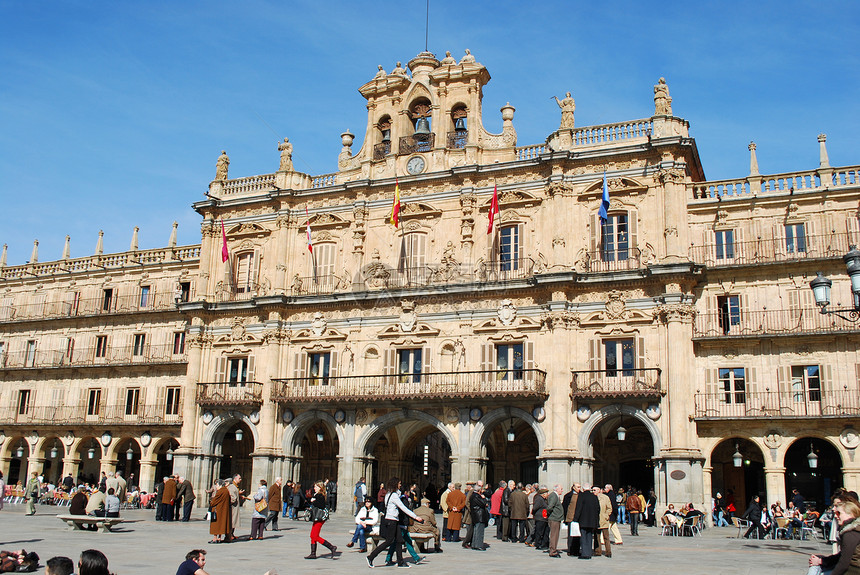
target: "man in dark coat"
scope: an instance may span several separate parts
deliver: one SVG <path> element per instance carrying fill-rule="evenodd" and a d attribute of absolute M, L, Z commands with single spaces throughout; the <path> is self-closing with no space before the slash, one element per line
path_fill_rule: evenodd
<path fill-rule="evenodd" d="M 163 513 L 162 520 L 165 521 L 173 521 L 173 508 L 176 497 L 176 481 L 170 476 L 164 478 L 164 486 L 161 499 Z"/>
<path fill-rule="evenodd" d="M 579 534 L 573 535 L 573 532 L 579 533 L 579 525 L 574 521 L 574 517 L 579 494 L 581 491 L 581 484 L 574 483 L 571 490 L 565 497 L 565 500 L 569 498 L 565 515 L 565 520 L 568 524 L 568 547 L 567 556 L 580 556 L 581 539 Z"/>
<path fill-rule="evenodd" d="M 511 531 L 511 541 L 525 542 L 527 534 L 526 528 L 529 509 L 528 497 L 524 491 L 522 483 L 519 483 L 511 493 L 509 500 L 510 509 Z"/>
<path fill-rule="evenodd" d="M 502 517 L 501 528 L 502 541 L 506 542 L 510 540 L 511 533 L 510 528 L 511 521 L 510 517 L 511 513 L 510 508 L 510 496 L 515 488 L 515 483 L 513 480 L 509 480 L 503 493 L 500 509 L 501 519 Z"/>
<path fill-rule="evenodd" d="M 283 486 L 282 494 L 283 508 L 282 517 L 287 517 L 290 504 L 292 499 L 293 483 L 290 479 Z"/>
<path fill-rule="evenodd" d="M 589 559 L 593 556 L 594 533 L 599 528 L 600 504 L 596 495 L 592 493 L 590 484 L 582 484 L 583 491 L 577 496 L 576 506 L 574 514 L 574 521 L 578 522 L 581 531 L 580 550 L 580 559 Z"/>
<path fill-rule="evenodd" d="M 548 549 L 549 537 L 547 505 L 547 501 L 549 490 L 543 486 L 539 488 L 533 503 L 533 512 L 535 524 L 534 547 L 537 549 Z"/>
<path fill-rule="evenodd" d="M 279 531 L 278 518 L 282 508 L 282 492 L 281 488 L 282 482 L 282 477 L 277 477 L 268 491 L 268 516 L 264 528 L 265 528 L 271 523 L 274 531 Z"/>
<path fill-rule="evenodd" d="M 183 501 L 182 516 L 182 521 L 186 522 L 190 521 L 190 518 L 196 496 L 195 496 L 192 483 L 186 478 L 180 476 L 177 497 L 181 497 Z"/>
<path fill-rule="evenodd" d="M 88 498 L 85 492 L 85 488 L 82 486 L 78 488 L 76 493 L 72 498 L 70 504 L 70 515 L 87 515 L 86 511 L 86 507 L 88 500 Z"/>
<path fill-rule="evenodd" d="M 164 491 L 165 483 L 162 479 L 162 481 L 157 482 L 155 487 L 156 495 L 155 499 L 156 505 L 156 521 L 163 521 L 164 507 L 162 500 L 163 495 Z"/>

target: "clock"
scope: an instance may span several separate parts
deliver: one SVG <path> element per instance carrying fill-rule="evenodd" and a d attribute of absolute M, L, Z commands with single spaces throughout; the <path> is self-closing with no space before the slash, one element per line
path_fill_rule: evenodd
<path fill-rule="evenodd" d="M 408 160 L 407 165 L 407 170 L 409 174 L 415 175 L 419 174 L 423 172 L 425 168 L 425 160 L 420 156 L 414 156 Z"/>

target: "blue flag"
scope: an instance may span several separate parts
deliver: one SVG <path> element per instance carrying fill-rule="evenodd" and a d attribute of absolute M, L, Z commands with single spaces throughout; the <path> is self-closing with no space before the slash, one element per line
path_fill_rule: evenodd
<path fill-rule="evenodd" d="M 603 188 L 601 205 L 598 214 L 602 224 L 606 222 L 608 218 L 608 210 L 610 203 L 606 174 L 604 171 L 603 178 Z"/>

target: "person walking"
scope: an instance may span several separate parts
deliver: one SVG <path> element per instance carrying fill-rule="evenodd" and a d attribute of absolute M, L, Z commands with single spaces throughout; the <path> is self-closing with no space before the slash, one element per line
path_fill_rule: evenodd
<path fill-rule="evenodd" d="M 760 498 L 758 495 L 754 495 L 751 500 L 749 505 L 742 518 L 751 522 L 750 527 L 744 535 L 744 538 L 749 538 L 752 536 L 759 539 L 763 539 L 766 532 L 763 527 L 763 511 L 760 502 Z"/>
<path fill-rule="evenodd" d="M 259 540 L 263 539 L 263 532 L 268 513 L 268 488 L 266 479 L 261 479 L 257 491 L 252 498 L 254 502 L 254 510 L 252 514 L 251 532 L 248 540 Z"/>
<path fill-rule="evenodd" d="M 31 477 L 28 482 L 25 489 L 25 498 L 27 502 L 27 511 L 26 515 L 30 516 L 35 515 L 36 511 L 35 503 L 38 501 L 41 485 L 39 481 L 37 472 L 31 472 Z"/>
<path fill-rule="evenodd" d="M 279 531 L 278 524 L 278 518 L 281 511 L 282 501 L 282 477 L 276 477 L 274 482 L 268 491 L 268 515 L 264 527 L 265 530 L 271 523 L 273 531 Z"/>
<path fill-rule="evenodd" d="M 291 509 L 291 505 L 293 489 L 293 484 L 291 480 L 288 480 L 284 485 L 282 490 L 283 510 L 282 517 L 287 518 Z"/>
<path fill-rule="evenodd" d="M 604 493 L 609 497 L 612 508 L 609 520 L 609 531 L 612 536 L 615 545 L 623 545 L 623 540 L 620 531 L 617 525 L 620 512 L 622 508 L 618 503 L 618 498 L 611 484 L 606 484 L 604 488 Z"/>
<path fill-rule="evenodd" d="M 314 494 L 311 499 L 310 506 L 311 518 L 313 522 L 310 534 L 311 552 L 305 559 L 316 559 L 317 544 L 319 543 L 329 549 L 331 558 L 334 558 L 337 551 L 337 547 L 328 542 L 320 536 L 320 531 L 328 516 L 326 504 L 326 494 L 324 482 L 319 481 L 314 484 Z"/>
<path fill-rule="evenodd" d="M 639 536 L 638 530 L 639 520 L 642 510 L 643 512 L 641 500 L 631 489 L 626 498 L 626 510 L 629 517 L 631 536 Z"/>
<path fill-rule="evenodd" d="M 384 498 L 384 510 L 380 533 L 385 539 L 384 543 L 376 547 L 366 558 L 367 563 L 369 568 L 374 568 L 373 561 L 381 552 L 386 550 L 393 545 L 396 553 L 398 567 L 409 567 L 403 560 L 402 545 L 403 541 L 402 532 L 399 527 L 399 518 L 401 512 L 411 517 L 420 524 L 423 520 L 405 506 L 400 499 L 400 491 L 401 483 L 399 478 L 394 477 L 388 483 L 389 489 Z"/>
<path fill-rule="evenodd" d="M 298 514 L 304 505 L 305 501 L 305 496 L 301 484 L 297 482 L 294 486 L 292 494 L 290 510 L 290 516 L 293 521 L 298 520 Z"/>

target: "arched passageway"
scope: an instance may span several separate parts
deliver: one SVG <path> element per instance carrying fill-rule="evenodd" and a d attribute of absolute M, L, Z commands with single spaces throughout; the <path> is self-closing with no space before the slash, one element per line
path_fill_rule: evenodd
<path fill-rule="evenodd" d="M 486 478 L 488 485 L 496 485 L 503 480 L 512 480 L 525 483 L 538 483 L 539 467 L 539 462 L 537 458 L 539 453 L 538 438 L 530 425 L 518 418 L 512 418 L 500 421 L 488 431 L 486 446 L 487 463 L 486 468 Z"/>
<path fill-rule="evenodd" d="M 758 495 L 764 497 L 765 491 L 764 455 L 756 444 L 747 439 L 735 437 L 726 439 L 717 444 L 711 453 L 712 481 L 712 496 L 720 491 L 726 504 L 734 503 L 737 515 L 743 513 L 753 496 Z"/>
<path fill-rule="evenodd" d="M 815 507 L 821 512 L 829 505 L 833 492 L 838 488 L 843 486 L 842 466 L 843 462 L 837 449 L 828 441 L 817 438 L 799 438 L 787 449 L 784 462 L 785 472 L 785 483 L 787 498 L 791 498 L 792 490 L 796 488 L 806 501 L 807 507 Z"/>
<path fill-rule="evenodd" d="M 309 426 L 301 442 L 300 449 L 301 461 L 299 478 L 303 486 L 310 487 L 313 483 L 327 479 L 337 482 L 338 474 L 338 463 L 339 441 L 337 435 L 324 423 L 320 421 Z"/>
<path fill-rule="evenodd" d="M 650 431 L 640 419 L 618 412 L 604 417 L 591 433 L 591 440 L 593 463 L 593 482 L 597 485 L 611 484 L 615 486 L 623 486 L 641 490 L 645 494 L 655 487 L 655 477 L 653 456 L 655 449 Z"/>

